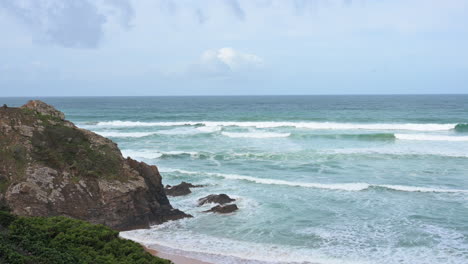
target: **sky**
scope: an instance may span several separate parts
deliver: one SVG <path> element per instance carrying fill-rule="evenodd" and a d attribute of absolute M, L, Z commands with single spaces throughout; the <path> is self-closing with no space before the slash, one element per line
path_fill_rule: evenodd
<path fill-rule="evenodd" d="M 0 96 L 115 96 L 222 95 L 342 94 L 413 94 L 468 93 L 468 0 L 0 0 Z"/>

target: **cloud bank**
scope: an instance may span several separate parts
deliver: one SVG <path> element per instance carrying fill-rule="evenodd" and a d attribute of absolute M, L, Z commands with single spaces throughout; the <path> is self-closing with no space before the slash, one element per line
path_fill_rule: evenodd
<path fill-rule="evenodd" d="M 40 43 L 52 43 L 69 48 L 97 48 L 104 34 L 104 25 L 115 17 L 118 17 L 121 25 L 128 28 L 130 21 L 134 15 L 132 5 L 126 0 L 100 0 L 96 1 L 80 0 L 67 1 L 57 0 L 24 0 L 20 1 L 14 0 L 1 0 L 0 7 L 18 20 L 21 24 L 29 29 L 35 40 Z"/>
<path fill-rule="evenodd" d="M 34 89 L 47 89 L 48 95 L 77 94 L 77 90 L 63 88 L 77 86 L 81 94 L 151 94 L 211 94 L 229 90 L 231 94 L 383 93 L 466 92 L 468 80 L 468 0 L 177 0 L 0 0 L 0 94 L 37 94 Z M 2 87 L 14 87 L 4 92 Z"/>

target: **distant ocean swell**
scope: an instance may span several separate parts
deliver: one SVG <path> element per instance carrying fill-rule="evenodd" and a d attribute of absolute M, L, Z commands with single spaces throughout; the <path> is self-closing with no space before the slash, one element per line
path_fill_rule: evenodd
<path fill-rule="evenodd" d="M 348 155 L 357 155 L 363 157 L 375 157 L 375 155 L 394 156 L 436 156 L 456 158 L 468 158 L 468 153 L 436 150 L 421 150 L 417 151 L 413 150 L 400 150 L 380 148 L 359 148 L 357 149 L 335 149 L 304 153 L 304 152 L 275 153 L 261 152 L 222 152 L 218 153 L 203 151 L 159 151 L 147 149 L 134 150 L 128 149 L 122 151 L 125 156 L 136 158 L 151 159 L 182 159 L 186 158 L 195 159 L 233 160 L 237 159 L 246 160 L 292 160 L 301 158 L 304 159 L 310 159 L 324 157 L 330 158 Z"/>
<path fill-rule="evenodd" d="M 116 120 L 114 121 L 109 121 L 89 123 L 84 124 L 85 126 L 108 127 L 141 127 L 188 126 L 223 127 L 233 126 L 242 127 L 268 128 L 287 127 L 322 130 L 398 130 L 421 131 L 438 131 L 455 130 L 461 132 L 468 131 L 468 124 L 439 124 L 395 123 L 347 123 L 325 122 L 282 122 L 278 121 L 264 122 L 232 121 L 190 121 L 168 122 L 152 122 L 130 121 L 124 121 Z"/>
<path fill-rule="evenodd" d="M 460 193 L 467 194 L 468 190 L 449 189 L 425 187 L 421 187 L 400 185 L 375 184 L 363 183 L 349 183 L 333 184 L 315 183 L 297 182 L 274 179 L 259 178 L 248 176 L 233 174 L 203 172 L 199 172 L 167 168 L 159 171 L 169 173 L 173 172 L 191 175 L 203 175 L 213 177 L 218 177 L 231 180 L 240 180 L 247 181 L 259 184 L 275 185 L 279 185 L 295 187 L 311 188 L 332 190 L 351 191 L 362 191 L 374 188 L 388 189 L 390 190 L 408 192 L 423 192 L 446 193 Z"/>
<path fill-rule="evenodd" d="M 388 133 L 366 134 L 328 134 L 324 135 L 318 134 L 290 133 L 263 131 L 235 132 L 221 131 L 222 127 L 197 127 L 196 130 L 176 128 L 175 129 L 163 130 L 152 132 L 148 131 L 144 132 L 130 132 L 108 131 L 94 131 L 97 133 L 105 137 L 126 138 L 138 138 L 159 135 L 188 135 L 186 136 L 201 134 L 220 133 L 221 135 L 232 138 L 256 138 L 260 139 L 265 138 L 284 138 L 288 137 L 297 138 L 316 138 L 339 139 L 372 140 L 395 140 L 440 141 L 468 141 L 468 136 L 451 136 L 443 135 L 421 134 L 404 134 L 400 133 L 396 134 Z"/>

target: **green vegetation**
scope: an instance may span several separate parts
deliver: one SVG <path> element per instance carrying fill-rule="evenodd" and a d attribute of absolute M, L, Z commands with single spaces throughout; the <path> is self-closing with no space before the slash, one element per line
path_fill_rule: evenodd
<path fill-rule="evenodd" d="M 135 242 L 118 238 L 118 232 L 104 226 L 90 224 L 84 221 L 63 217 L 16 217 L 5 211 L 0 211 L 0 263 L 19 264 L 27 264 L 32 263 L 45 264 L 74 263 L 83 264 L 87 263 L 100 264 L 171 264 L 172 262 L 152 256 L 143 249 L 140 245 Z"/>
<path fill-rule="evenodd" d="M 19 145 L 7 145 L 11 142 L 5 137 L 0 136 L 0 163 L 6 168 L 10 168 L 7 170 L 13 172 L 17 175 L 17 179 L 23 177 L 25 173 L 27 162 L 27 157 L 26 150 L 23 146 Z M 9 185 L 7 178 L 0 177 L 0 193 L 3 193 Z"/>
<path fill-rule="evenodd" d="M 53 122 L 62 122 L 62 120 L 60 118 L 49 115 L 45 115 L 37 112 L 31 109 L 25 108 L 20 108 L 21 112 L 27 116 L 33 117 L 34 119 L 38 119 L 47 124 L 50 124 L 51 120 Z"/>
<path fill-rule="evenodd" d="M 114 179 L 119 174 L 120 162 L 119 154 L 114 151 L 111 147 L 107 145 L 93 146 L 85 134 L 81 131 L 75 128 L 66 126 L 59 124 L 54 125 L 48 124 L 42 132 L 34 133 L 32 140 L 33 150 L 33 157 L 37 160 L 42 162 L 46 165 L 58 170 L 69 169 L 74 172 L 74 176 L 86 176 L 100 178 Z"/>

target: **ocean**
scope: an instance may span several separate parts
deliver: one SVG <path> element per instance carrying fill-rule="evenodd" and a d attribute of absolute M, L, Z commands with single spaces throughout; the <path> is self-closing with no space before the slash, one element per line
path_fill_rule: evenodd
<path fill-rule="evenodd" d="M 468 95 L 389 95 L 383 96 L 359 95 L 347 96 L 130 97 L 97 97 L 39 98 L 63 111 L 68 119 L 78 126 L 110 138 L 118 144 L 124 155 L 158 166 L 165 184 L 173 185 L 184 181 L 207 186 L 193 189 L 191 194 L 170 199 L 173 206 L 193 215 L 193 218 L 170 222 L 144 230 L 125 232 L 121 235 L 170 253 L 180 254 L 215 263 L 348 263 L 409 264 L 468 263 Z M 239 210 L 233 214 L 223 215 L 202 212 L 211 206 L 197 207 L 197 198 L 223 192 L 236 199 Z M 0 103 L 19 106 L 30 98 L 0 98 Z"/>

